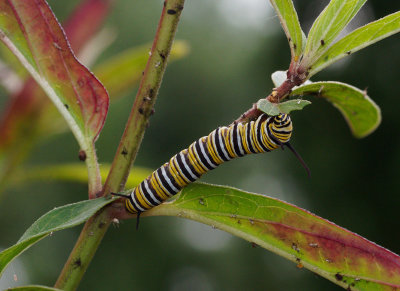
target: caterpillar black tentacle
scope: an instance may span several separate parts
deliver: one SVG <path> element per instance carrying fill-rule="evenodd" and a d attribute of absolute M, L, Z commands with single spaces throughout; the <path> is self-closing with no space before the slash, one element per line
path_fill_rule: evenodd
<path fill-rule="evenodd" d="M 211 132 L 208 136 L 203 137 L 191 144 L 188 148 L 183 150 L 174 156 L 166 163 L 155 171 L 132 191 L 125 203 L 126 210 L 134 214 L 139 214 L 160 204 L 167 199 L 178 193 L 184 187 L 200 178 L 203 174 L 215 168 L 219 165 L 234 158 L 243 156 L 248 154 L 268 152 L 285 145 L 288 145 L 292 132 L 292 123 L 289 115 L 285 114 L 269 117 L 263 113 L 257 120 L 246 123 L 236 123 L 228 127 L 220 127 Z M 303 161 L 290 145 L 288 147 L 293 151 L 308 171 Z M 118 194 L 120 196 L 127 196 Z"/>

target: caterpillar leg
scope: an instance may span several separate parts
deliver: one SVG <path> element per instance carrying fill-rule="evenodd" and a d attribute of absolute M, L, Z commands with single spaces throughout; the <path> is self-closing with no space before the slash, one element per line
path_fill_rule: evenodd
<path fill-rule="evenodd" d="M 112 195 L 122 197 L 129 199 L 130 197 L 131 196 L 127 194 L 123 194 L 111 192 Z M 137 212 L 136 225 L 136 230 L 138 230 L 139 226 L 140 214 L 141 216 L 142 211 L 138 211 L 140 212 Z"/>

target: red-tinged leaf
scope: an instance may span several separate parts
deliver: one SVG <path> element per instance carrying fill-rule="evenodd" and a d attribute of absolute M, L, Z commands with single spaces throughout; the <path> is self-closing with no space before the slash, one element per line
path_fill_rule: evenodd
<path fill-rule="evenodd" d="M 63 123 L 58 117 L 45 94 L 30 78 L 21 91 L 11 99 L 0 124 L 0 161 L 3 165 L 0 170 L 0 183 L 7 179 L 9 174 L 25 157 L 40 134 L 47 134 L 65 129 Z M 106 15 L 111 1 L 107 0 L 87 0 L 79 6 L 67 21 L 65 27 L 75 49 L 79 51 L 85 43 L 99 28 Z M 99 131 L 103 123 L 108 104 L 108 100 L 103 87 L 85 68 L 76 61 L 68 47 L 68 44 L 65 39 L 63 42 L 67 47 L 53 46 L 52 50 L 58 53 L 65 51 L 61 56 L 67 55 L 72 63 L 72 69 L 65 66 L 69 64 L 63 64 L 66 71 L 78 69 L 89 80 L 88 84 L 95 84 L 94 92 L 101 92 L 97 96 L 91 92 L 88 98 L 83 98 L 83 103 L 78 109 L 78 114 L 71 112 L 77 116 L 86 114 L 85 103 L 91 102 L 90 97 L 94 99 L 100 109 L 96 114 L 99 118 L 93 118 L 88 114 L 85 125 L 92 126 L 94 133 Z M 9 34 L 17 43 L 18 49 L 26 55 L 28 60 L 33 59 L 33 55 L 28 53 L 30 49 L 25 41 L 17 19 L 0 17 L 0 30 L 6 27 Z M 65 38 L 54 17 L 51 24 L 58 38 Z M 0 11 L 6 12 L 7 16 L 13 13 L 6 1 L 0 1 Z M 76 90 L 76 96 L 69 96 L 73 105 L 77 105 L 73 98 L 79 97 L 87 91 Z M 51 11 L 47 7 L 48 17 L 52 17 Z M 90 29 L 78 29 L 78 19 L 81 27 Z M 72 106 L 65 102 L 70 110 Z M 72 87 L 67 80 L 66 85 Z M 89 136 L 87 143 L 91 143 Z M 52 85 L 57 87 L 56 83 Z M 43 21 L 47 20 L 43 17 Z"/>
<path fill-rule="evenodd" d="M 204 223 L 255 243 L 294 262 L 300 267 L 304 267 L 322 276 L 343 287 L 353 290 L 400 290 L 400 257 L 386 249 L 375 244 L 362 237 L 298 207 L 276 199 L 262 195 L 247 192 L 229 187 L 195 183 L 183 189 L 177 198 L 142 214 L 142 216 L 148 216 L 165 215 L 183 217 Z"/>
<path fill-rule="evenodd" d="M 2 39 L 6 44 L 17 56 L 35 79 L 43 88 L 67 121 L 82 147 L 87 148 L 89 140 L 95 140 L 104 123 L 108 107 L 108 96 L 103 86 L 86 68 L 77 61 L 72 52 L 59 24 L 45 1 L 41 0 L 30 1 L 14 0 L 6 1 L 0 0 L 1 21 Z"/>

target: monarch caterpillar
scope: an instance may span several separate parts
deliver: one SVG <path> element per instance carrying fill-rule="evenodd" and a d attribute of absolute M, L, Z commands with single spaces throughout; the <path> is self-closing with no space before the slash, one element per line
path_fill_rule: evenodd
<path fill-rule="evenodd" d="M 125 206 L 128 212 L 139 215 L 143 212 L 148 210 L 160 204 L 167 199 L 178 193 L 182 188 L 198 179 L 204 174 L 226 161 L 252 153 L 259 153 L 268 152 L 285 145 L 291 149 L 306 169 L 309 171 L 300 157 L 288 143 L 292 133 L 292 122 L 289 115 L 285 114 L 269 117 L 263 113 L 256 121 L 244 123 L 236 123 L 228 127 L 219 127 L 213 131 L 207 136 L 203 137 L 191 144 L 188 148 L 183 150 L 174 156 L 166 163 L 155 171 L 147 178 L 143 181 L 128 195 L 113 193 L 111 194 L 126 197 Z"/>

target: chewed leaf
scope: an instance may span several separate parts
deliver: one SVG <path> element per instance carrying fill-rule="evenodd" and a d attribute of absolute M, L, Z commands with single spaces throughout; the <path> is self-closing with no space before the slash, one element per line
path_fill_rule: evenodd
<path fill-rule="evenodd" d="M 400 286 L 400 257 L 386 249 L 375 244 L 362 237 L 298 207 L 264 195 L 251 193 L 229 187 L 194 183 L 183 189 L 180 195 L 175 200 L 165 203 L 141 215 L 150 216 L 164 215 L 181 217 L 207 224 L 247 240 L 290 260 L 345 288 L 351 286 L 351 290 L 398 290 Z"/>
<path fill-rule="evenodd" d="M 339 34 L 362 7 L 366 0 L 331 0 L 327 7 L 324 9 L 315 21 L 312 26 L 309 33 L 304 52 L 304 56 L 302 60 L 301 65 L 307 69 L 314 64 L 314 63 L 329 47 Z"/>
<path fill-rule="evenodd" d="M 289 41 L 291 51 L 292 59 L 295 63 L 298 61 L 302 53 L 303 49 L 304 34 L 300 26 L 299 19 L 293 4 L 292 0 L 269 0 L 276 11 L 280 20 L 282 26 Z"/>
<path fill-rule="evenodd" d="M 277 104 L 271 102 L 265 99 L 260 99 L 257 103 L 257 108 L 265 113 L 270 116 L 275 116 L 280 114 L 279 107 L 278 109 Z"/>
<path fill-rule="evenodd" d="M 282 113 L 288 114 L 292 111 L 297 110 L 301 110 L 306 106 L 311 104 L 311 102 L 307 100 L 297 99 L 293 99 L 291 100 L 279 103 L 278 106 L 278 107 Z"/>
<path fill-rule="evenodd" d="M 288 114 L 292 111 L 297 110 L 301 110 L 306 106 L 310 104 L 311 104 L 311 102 L 307 100 L 295 99 L 279 103 L 272 103 L 266 99 L 262 99 L 257 102 L 257 109 L 258 109 L 271 116 L 275 116 L 280 114 L 281 113 Z"/>
<path fill-rule="evenodd" d="M 17 0 L 0 0 L 0 38 L 17 57 L 34 78 L 41 86 L 65 118 L 82 148 L 86 149 L 97 137 L 104 123 L 108 108 L 108 96 L 106 90 L 98 80 L 81 64 L 75 58 L 60 26 L 50 9 L 44 0 L 31 1 Z"/>
<path fill-rule="evenodd" d="M 332 45 L 318 60 L 312 67 L 309 76 L 313 75 L 336 61 L 378 41 L 394 34 L 400 32 L 400 11 L 399 11 L 357 29 L 338 41 L 338 42 Z"/>
<path fill-rule="evenodd" d="M 317 82 L 310 84 L 301 86 L 292 91 L 291 96 L 295 96 L 312 95 L 325 98 L 338 108 L 347 122 L 354 136 L 358 138 L 361 138 L 366 136 L 373 132 L 379 125 L 381 121 L 381 115 L 380 108 L 376 105 L 374 101 L 370 99 L 366 92 L 347 84 L 338 82 Z"/>
<path fill-rule="evenodd" d="M 37 242 L 51 233 L 60 230 L 73 227 L 84 222 L 97 212 L 101 208 L 115 200 L 114 198 L 108 199 L 103 197 L 98 199 L 89 200 L 63 206 L 50 211 L 38 219 L 23 235 L 16 244 L 0 253 L 0 276 L 9 263 L 27 249 Z"/>

